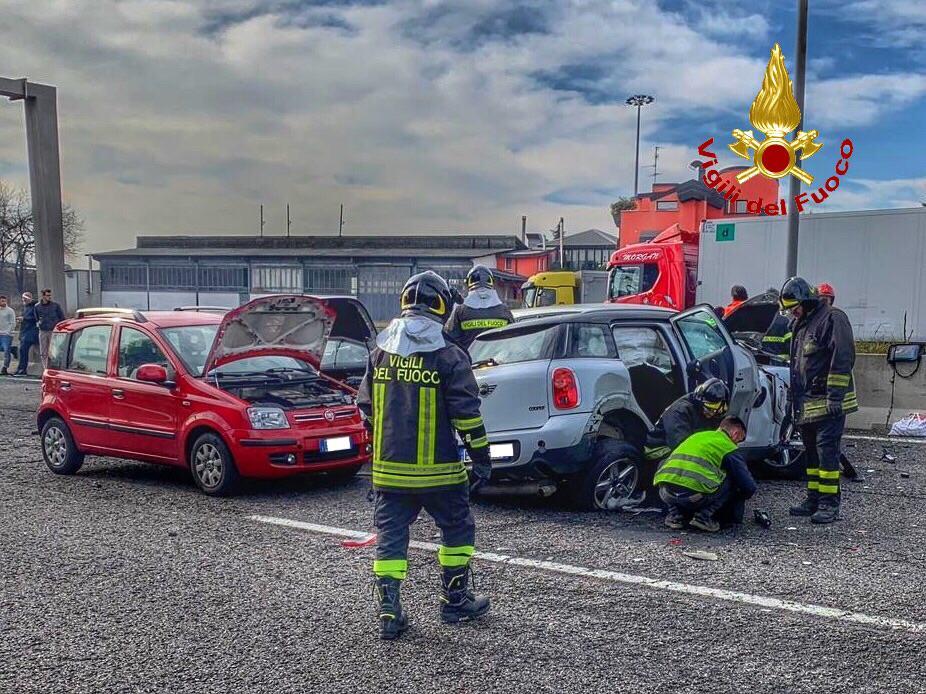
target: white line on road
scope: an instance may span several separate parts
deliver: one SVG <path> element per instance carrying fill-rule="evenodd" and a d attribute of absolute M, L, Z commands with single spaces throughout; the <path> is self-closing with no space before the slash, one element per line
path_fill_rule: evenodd
<path fill-rule="evenodd" d="M 477 551 L 473 557 L 479 560 L 604 580 L 617 583 L 636 585 L 652 589 L 717 599 L 726 601 L 803 614 L 862 625 L 908 631 L 914 633 L 926 633 L 926 623 L 883 617 L 823 606 L 796 602 L 735 591 L 651 578 L 645 576 L 486 552 Z M 271 516 L 253 515 L 248 518 L 254 521 L 338 537 L 364 540 L 370 537 L 371 533 Z M 411 541 L 409 547 L 435 552 L 439 549 L 439 545 L 427 542 Z"/>
<path fill-rule="evenodd" d="M 926 444 L 926 438 L 903 437 L 891 436 L 860 435 L 856 434 L 843 434 L 843 439 L 876 441 L 900 444 Z"/>

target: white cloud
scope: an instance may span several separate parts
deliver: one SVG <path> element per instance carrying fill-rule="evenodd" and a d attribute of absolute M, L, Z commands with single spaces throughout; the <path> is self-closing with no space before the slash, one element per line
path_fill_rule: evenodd
<path fill-rule="evenodd" d="M 690 24 L 647 0 L 399 0 L 392 2 L 305 3 L 292 0 L 122 1 L 6 0 L 0 38 L 0 63 L 6 71 L 58 85 L 65 195 L 87 219 L 88 250 L 130 246 L 137 233 L 255 233 L 259 204 L 265 204 L 269 232 L 281 232 L 286 202 L 291 202 L 296 233 L 333 233 L 340 203 L 346 203 L 349 233 L 517 232 L 521 214 L 528 214 L 530 227 L 547 228 L 563 214 L 570 229 L 611 226 L 606 197 L 629 193 L 633 179 L 634 111 L 623 104 L 625 96 L 638 90 L 654 94 L 658 101 L 646 110 L 641 154 L 649 164 L 655 133 L 666 120 L 691 114 L 745 113 L 760 84 L 767 56 L 748 56 L 721 35 L 741 20 L 724 12 Z M 924 89 L 917 75 L 894 75 L 879 83 L 865 76 L 825 82 L 811 89 L 807 106 L 823 103 L 850 123 L 871 122 L 886 110 L 907 105 Z M 0 169 L 23 181 L 22 116 L 15 107 L 0 108 Z M 660 180 L 684 180 L 697 143 L 654 141 L 661 145 Z M 548 201 L 562 191 L 588 191 L 589 204 L 567 206 Z M 769 30 L 755 15 L 746 28 L 756 38 Z"/>

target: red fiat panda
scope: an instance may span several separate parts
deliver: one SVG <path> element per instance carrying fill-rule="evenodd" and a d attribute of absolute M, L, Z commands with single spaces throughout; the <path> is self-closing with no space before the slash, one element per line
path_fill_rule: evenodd
<path fill-rule="evenodd" d="M 48 366 L 42 381 L 42 400 L 37 415 L 44 459 L 53 473 L 72 474 L 81 467 L 85 454 L 128 458 L 189 468 L 198 486 L 210 496 L 232 493 L 240 477 L 273 477 L 317 471 L 342 480 L 351 478 L 369 458 L 369 439 L 354 400 L 355 390 L 324 372 L 323 361 L 329 337 L 340 352 L 354 350 L 365 356 L 376 331 L 363 305 L 354 298 L 281 295 L 256 299 L 225 314 L 183 311 L 151 312 L 111 309 L 92 310 L 58 324 L 53 335 Z"/>

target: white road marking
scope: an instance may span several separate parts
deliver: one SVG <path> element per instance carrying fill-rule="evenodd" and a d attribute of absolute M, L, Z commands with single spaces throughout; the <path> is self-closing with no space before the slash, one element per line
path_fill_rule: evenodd
<path fill-rule="evenodd" d="M 659 590 L 715 599 L 802 614 L 861 625 L 901 630 L 916 633 L 926 633 L 926 623 L 866 614 L 842 609 L 796 602 L 742 592 L 656 579 L 645 576 L 506 555 L 488 552 L 476 551 L 473 557 L 479 560 L 604 580 L 616 583 L 629 584 Z M 372 535 L 366 532 L 264 515 L 251 515 L 248 520 L 338 537 L 364 540 Z M 428 542 L 410 541 L 411 548 L 436 552 L 440 545 Z"/>
<path fill-rule="evenodd" d="M 918 444 L 926 444 L 926 438 L 887 436 L 864 435 L 850 434 L 844 434 L 842 438 L 844 439 L 877 441 L 881 442 L 907 444 L 907 443 Z"/>

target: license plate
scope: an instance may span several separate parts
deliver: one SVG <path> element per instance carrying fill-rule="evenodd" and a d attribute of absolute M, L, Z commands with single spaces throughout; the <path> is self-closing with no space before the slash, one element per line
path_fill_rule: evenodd
<path fill-rule="evenodd" d="M 490 452 L 490 457 L 492 460 L 514 458 L 514 444 L 508 443 L 502 444 L 490 444 L 489 448 Z M 463 462 L 468 463 L 472 462 L 469 454 L 465 447 L 460 446 L 460 458 Z"/>
<path fill-rule="evenodd" d="M 352 448 L 351 440 L 349 436 L 342 436 L 344 437 L 339 437 L 323 439 L 320 443 L 320 451 L 324 453 L 343 451 L 348 450 Z"/>

